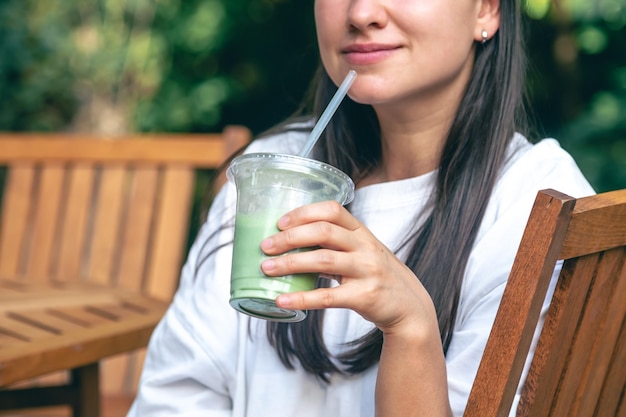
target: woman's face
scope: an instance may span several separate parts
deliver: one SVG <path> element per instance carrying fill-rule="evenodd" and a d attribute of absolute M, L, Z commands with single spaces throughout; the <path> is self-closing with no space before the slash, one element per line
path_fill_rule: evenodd
<path fill-rule="evenodd" d="M 351 98 L 360 103 L 376 105 L 429 97 L 451 89 L 464 90 L 469 78 L 473 61 L 475 41 L 480 41 L 483 28 L 491 38 L 499 25 L 498 0 L 315 0 L 315 16 L 318 41 L 322 62 L 332 80 L 338 85 L 350 69 L 355 69 L 359 75 L 350 91 Z"/>

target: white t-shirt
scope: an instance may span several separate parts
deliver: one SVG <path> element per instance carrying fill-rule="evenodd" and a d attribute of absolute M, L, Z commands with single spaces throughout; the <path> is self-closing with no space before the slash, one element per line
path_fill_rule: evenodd
<path fill-rule="evenodd" d="M 235 201 L 235 188 L 229 183 L 219 193 L 183 267 L 180 287 L 169 310 L 152 335 L 137 397 L 128 417 L 191 416 L 266 417 L 270 416 L 325 417 L 368 417 L 374 415 L 374 391 L 377 367 L 355 376 L 333 375 L 328 385 L 300 369 L 296 361 L 296 370 L 287 370 L 266 338 L 266 322 L 238 313 L 228 305 Z M 538 190 L 552 188 L 578 198 L 595 193 L 570 156 L 551 138 L 532 146 L 523 136 L 516 135 L 511 145 L 510 156 L 493 192 L 468 263 L 462 288 L 455 330 L 446 357 L 450 400 L 455 416 L 461 416 L 527 219 Z M 423 209 L 431 192 L 436 173 L 432 172 L 415 178 L 366 186 L 356 191 L 350 211 L 391 249 L 395 249 Z M 358 338 L 371 330 L 373 325 L 351 310 L 334 309 L 326 311 L 323 338 L 331 353 L 340 352 L 344 343 Z M 291 132 L 254 141 L 246 152 L 275 152 L 297 154 L 306 136 L 300 132 Z"/>

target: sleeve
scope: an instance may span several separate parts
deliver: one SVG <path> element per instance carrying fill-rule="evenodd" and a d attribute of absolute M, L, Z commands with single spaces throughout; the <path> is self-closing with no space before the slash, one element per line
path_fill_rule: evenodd
<path fill-rule="evenodd" d="M 235 311 L 228 305 L 234 210 L 234 187 L 229 184 L 223 188 L 212 205 L 207 222 L 202 227 L 189 253 L 181 274 L 180 286 L 169 309 L 151 336 L 136 398 L 127 417 L 147 416 L 226 417 L 232 415 L 232 399 L 235 388 L 239 318 Z"/>
<path fill-rule="evenodd" d="M 229 304 L 232 248 L 236 202 L 236 188 L 228 181 L 217 195 L 182 268 L 180 284 L 171 306 L 153 333 L 149 344 L 136 398 L 127 417 L 149 416 L 154 417 L 174 416 L 233 417 L 233 409 L 240 410 L 245 409 L 246 393 L 246 383 L 236 383 L 243 380 L 245 344 L 248 339 L 249 318 L 236 312 Z M 287 131 L 281 134 L 254 140 L 244 152 L 277 152 L 282 153 L 297 152 L 307 134 Z"/>
<path fill-rule="evenodd" d="M 535 146 L 502 177 L 495 190 L 493 200 L 488 208 L 467 266 L 461 296 L 454 333 L 446 356 L 450 401 L 455 416 L 462 416 L 479 365 L 525 226 L 538 191 L 547 188 L 552 188 L 576 197 L 590 195 L 594 192 L 570 156 L 560 149 L 555 141 L 545 141 Z M 527 373 L 560 268 L 558 263 L 541 312 L 540 321 L 535 333 L 511 412 L 514 416 L 522 384 Z"/>

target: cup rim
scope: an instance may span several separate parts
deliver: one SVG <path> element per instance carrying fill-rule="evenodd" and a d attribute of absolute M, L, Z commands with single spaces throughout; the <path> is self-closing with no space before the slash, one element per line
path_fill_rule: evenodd
<path fill-rule="evenodd" d="M 345 181 L 348 185 L 350 189 L 345 198 L 344 205 L 349 203 L 353 200 L 355 185 L 352 179 L 347 174 L 335 167 L 327 163 L 314 159 L 290 154 L 262 152 L 264 153 L 248 153 L 235 157 L 231 162 L 226 172 L 227 178 L 234 184 L 234 167 L 241 163 L 252 162 L 264 160 L 280 160 L 286 164 L 296 167 L 300 167 L 304 166 L 329 172 Z"/>

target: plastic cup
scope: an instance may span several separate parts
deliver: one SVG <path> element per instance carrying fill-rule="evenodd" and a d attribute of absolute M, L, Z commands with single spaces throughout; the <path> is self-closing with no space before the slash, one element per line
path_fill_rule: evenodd
<path fill-rule="evenodd" d="M 239 156 L 233 160 L 227 171 L 227 177 L 235 184 L 237 191 L 237 199 L 231 280 L 230 305 L 237 310 L 248 315 L 274 321 L 291 322 L 302 321 L 307 315 L 306 311 L 281 309 L 274 302 L 278 295 L 291 292 L 311 290 L 315 288 L 318 274 L 314 272 L 277 277 L 269 277 L 261 271 L 261 262 L 269 257 L 260 250 L 260 242 L 267 237 L 278 232 L 277 222 L 280 217 L 289 211 L 300 206 L 321 201 L 334 200 L 342 204 L 347 204 L 352 200 L 354 193 L 354 183 L 346 174 L 327 164 L 307 158 L 287 154 L 256 153 Z M 310 248 L 296 249 L 296 251 L 310 250 Z"/>

